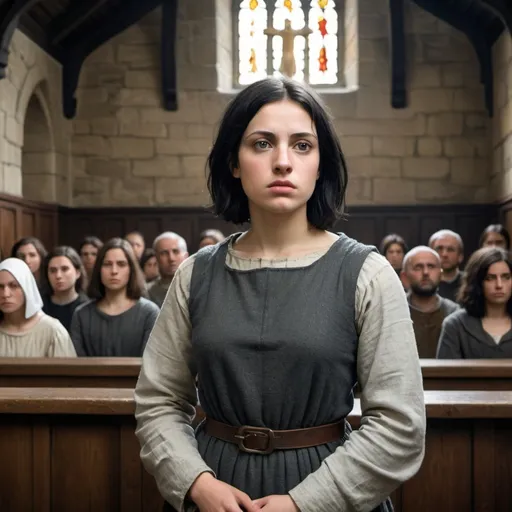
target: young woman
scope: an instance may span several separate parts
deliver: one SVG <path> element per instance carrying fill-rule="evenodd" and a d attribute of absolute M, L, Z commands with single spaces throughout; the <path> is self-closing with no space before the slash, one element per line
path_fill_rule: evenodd
<path fill-rule="evenodd" d="M 85 293 L 86 285 L 86 274 L 79 255 L 72 247 L 66 246 L 58 247 L 48 254 L 43 263 L 43 278 L 46 282 L 45 287 L 50 292 L 43 296 L 43 311 L 47 314 L 59 320 L 69 333 L 71 322 L 74 311 L 80 305 L 88 301 L 88 297 Z"/>
<path fill-rule="evenodd" d="M 500 224 L 493 224 L 488 226 L 487 226 L 481 235 L 479 244 L 481 248 L 484 247 L 498 247 L 506 250 L 510 250 L 510 236 L 508 232 L 504 226 Z"/>
<path fill-rule="evenodd" d="M 225 235 L 221 231 L 214 229 L 210 229 L 202 232 L 199 237 L 199 249 L 210 245 L 214 245 L 221 242 L 225 239 Z"/>
<path fill-rule="evenodd" d="M 436 357 L 444 359 L 512 358 L 512 262 L 507 252 L 502 249 L 490 247 L 481 249 L 472 254 L 467 264 L 458 298 L 462 309 L 447 317 L 443 323 Z"/>
<path fill-rule="evenodd" d="M 159 277 L 159 272 L 158 263 L 154 249 L 146 249 L 144 252 L 140 261 L 140 266 L 144 274 L 145 279 L 146 283 L 150 283 Z"/>
<path fill-rule="evenodd" d="M 387 495 L 419 469 L 424 453 L 425 415 L 420 365 L 405 294 L 396 273 L 382 255 L 346 236 L 327 232 L 342 212 L 347 176 L 343 155 L 334 129 L 319 98 L 302 84 L 272 77 L 248 86 L 232 101 L 223 118 L 209 158 L 209 187 L 217 215 L 239 224 L 251 221 L 250 230 L 230 236 L 221 244 L 203 249 L 182 263 L 175 276 L 146 349 L 136 390 L 137 435 L 142 445 L 141 457 L 147 469 L 154 475 L 169 510 L 285 512 L 392 510 Z M 353 388 L 357 381 L 361 387 L 362 428 L 350 434 L 345 419 L 353 407 Z M 196 377 L 199 383 L 199 397 L 206 416 L 194 435 L 191 424 L 197 402 Z"/>
<path fill-rule="evenodd" d="M 93 236 L 89 236 L 84 238 L 79 248 L 80 257 L 81 257 L 86 274 L 88 279 L 91 277 L 95 264 L 99 250 L 103 247 L 103 242 L 98 238 Z"/>
<path fill-rule="evenodd" d="M 396 234 L 388 234 L 382 241 L 379 249 L 381 254 L 388 260 L 395 271 L 399 274 L 401 273 L 404 258 L 408 250 L 405 240 L 400 236 Z"/>
<path fill-rule="evenodd" d="M 21 260 L 17 258 L 9 258 L 0 263 L 0 357 L 72 357 L 76 355 L 70 336 L 60 322 L 42 312 L 43 303 L 35 280 L 30 268 Z"/>
<path fill-rule="evenodd" d="M 41 291 L 45 292 L 46 290 L 42 289 L 41 268 L 42 263 L 47 254 L 45 247 L 39 239 L 35 237 L 25 237 L 16 242 L 12 248 L 11 257 L 23 260 L 29 267 Z"/>
<path fill-rule="evenodd" d="M 79 356 L 110 357 L 114 356 L 131 357 L 140 357 L 159 312 L 158 307 L 150 301 L 143 297 L 145 286 L 143 276 L 131 246 L 127 241 L 120 238 L 114 238 L 105 244 L 100 251 L 92 275 L 88 290 L 88 296 L 93 300 L 77 308 L 72 319 L 71 336 Z"/>

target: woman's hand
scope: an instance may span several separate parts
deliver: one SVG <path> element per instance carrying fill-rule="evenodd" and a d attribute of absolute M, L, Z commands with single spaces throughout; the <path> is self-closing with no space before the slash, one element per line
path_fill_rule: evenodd
<path fill-rule="evenodd" d="M 273 495 L 258 499 L 253 502 L 257 507 L 265 512 L 300 512 L 298 507 L 289 495 Z"/>
<path fill-rule="evenodd" d="M 200 512 L 258 512 L 261 508 L 254 504 L 248 495 L 230 485 L 218 480 L 209 473 L 202 473 L 196 480 L 190 489 L 189 494 L 190 499 L 196 504 Z"/>

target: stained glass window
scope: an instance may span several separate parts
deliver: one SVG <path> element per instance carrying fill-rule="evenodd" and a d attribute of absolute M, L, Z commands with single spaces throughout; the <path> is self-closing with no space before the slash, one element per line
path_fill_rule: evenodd
<path fill-rule="evenodd" d="M 238 83 L 243 86 L 267 76 L 289 76 L 297 80 L 306 81 L 313 85 L 333 85 L 338 83 L 338 17 L 334 0 L 244 0 L 239 2 L 237 39 L 238 53 Z"/>

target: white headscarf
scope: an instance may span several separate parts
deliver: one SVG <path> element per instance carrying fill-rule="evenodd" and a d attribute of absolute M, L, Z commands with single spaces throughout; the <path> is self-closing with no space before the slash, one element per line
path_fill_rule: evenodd
<path fill-rule="evenodd" d="M 18 282 L 24 292 L 25 300 L 25 318 L 29 319 L 41 310 L 43 306 L 43 302 L 35 279 L 29 267 L 23 260 L 16 258 L 8 258 L 0 263 L 0 271 L 8 271 Z"/>

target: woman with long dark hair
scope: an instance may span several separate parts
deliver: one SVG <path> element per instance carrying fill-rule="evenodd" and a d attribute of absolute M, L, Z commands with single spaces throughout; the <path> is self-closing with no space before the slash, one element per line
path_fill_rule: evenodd
<path fill-rule="evenodd" d="M 135 392 L 137 427 L 143 464 L 153 474 L 169 510 L 212 512 L 241 511 L 291 512 L 392 510 L 389 494 L 419 469 L 424 454 L 425 414 L 420 365 L 405 294 L 395 271 L 373 247 L 365 246 L 343 234 L 328 231 L 343 212 L 347 173 L 338 137 L 319 97 L 305 85 L 285 79 L 265 79 L 244 89 L 228 106 L 209 157 L 209 188 L 216 214 L 231 223 L 251 223 L 248 231 L 232 235 L 219 244 L 204 248 L 179 265 L 147 346 Z M 361 388 L 362 428 L 352 433 L 346 419 L 353 406 L 353 389 L 357 381 Z M 198 393 L 206 417 L 195 433 L 191 426 Z"/>
<path fill-rule="evenodd" d="M 120 238 L 113 238 L 102 247 L 98 255 L 88 288 L 88 295 L 92 300 L 76 309 L 72 320 L 71 336 L 79 356 L 109 357 L 113 356 L 134 357 L 141 357 L 159 311 L 158 307 L 150 301 L 143 297 L 145 290 L 144 278 L 130 243 Z"/>
<path fill-rule="evenodd" d="M 512 262 L 507 252 L 499 248 L 489 247 L 475 251 L 467 263 L 457 301 L 463 308 L 444 319 L 438 347 L 437 357 L 444 359 L 512 358 Z"/>
<path fill-rule="evenodd" d="M 37 237 L 23 237 L 13 245 L 11 252 L 11 257 L 23 260 L 29 267 L 40 289 L 43 293 L 47 290 L 42 289 L 41 268 L 42 264 L 47 254 L 47 251 L 42 242 Z"/>

